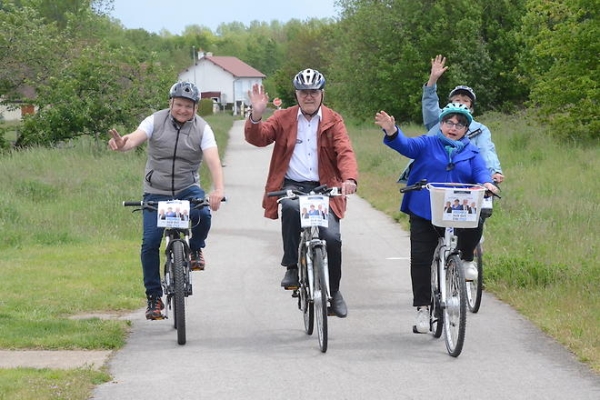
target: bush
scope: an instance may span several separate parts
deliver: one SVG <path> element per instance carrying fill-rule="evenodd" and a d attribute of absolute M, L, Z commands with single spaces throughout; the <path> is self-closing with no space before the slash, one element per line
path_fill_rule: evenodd
<path fill-rule="evenodd" d="M 198 114 L 203 117 L 205 116 L 212 115 L 213 113 L 213 104 L 214 104 L 212 99 L 201 99 L 199 103 L 198 110 Z"/>

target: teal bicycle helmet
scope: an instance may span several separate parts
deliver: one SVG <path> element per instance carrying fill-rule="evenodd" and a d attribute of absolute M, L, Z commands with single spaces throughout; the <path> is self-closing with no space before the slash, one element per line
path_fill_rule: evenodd
<path fill-rule="evenodd" d="M 171 88 L 169 92 L 169 99 L 176 98 L 185 98 L 191 100 L 195 103 L 198 103 L 200 96 L 199 90 L 196 85 L 190 82 L 181 81 L 174 84 Z"/>
<path fill-rule="evenodd" d="M 439 117 L 439 120 L 441 123 L 445 116 L 452 114 L 456 114 L 463 115 L 467 120 L 469 126 L 473 120 L 472 115 L 468 107 L 462 104 L 458 103 L 450 103 L 444 107 Z"/>
<path fill-rule="evenodd" d="M 296 90 L 322 90 L 325 86 L 325 79 L 323 75 L 318 71 L 313 69 L 306 69 L 299 72 L 298 73 L 293 80 L 293 85 Z"/>

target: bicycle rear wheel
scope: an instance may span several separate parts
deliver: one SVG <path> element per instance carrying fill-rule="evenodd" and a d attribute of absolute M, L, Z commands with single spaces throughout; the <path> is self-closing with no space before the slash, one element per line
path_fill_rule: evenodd
<path fill-rule="evenodd" d="M 179 345 L 182 345 L 186 343 L 186 327 L 185 304 L 185 287 L 184 246 L 181 241 L 174 241 L 172 244 L 172 254 L 173 254 L 171 267 L 172 269 L 172 276 L 174 288 L 173 298 L 174 316 L 174 325 L 177 330 L 177 339 Z"/>
<path fill-rule="evenodd" d="M 314 303 L 310 301 L 309 294 L 309 286 L 308 273 L 306 263 L 306 250 L 305 248 L 301 251 L 300 266 L 299 271 L 300 277 L 299 300 L 299 305 L 303 315 L 304 324 L 305 330 L 308 335 L 312 335 L 314 328 Z"/>
<path fill-rule="evenodd" d="M 440 246 L 438 245 L 434 254 L 434 259 L 431 268 L 431 287 L 432 295 L 430 311 L 430 329 L 434 337 L 437 338 L 441 337 L 443 329 L 443 314 L 441 304 L 440 282 L 439 277 L 439 262 L 440 264 L 439 250 Z"/>
<path fill-rule="evenodd" d="M 452 255 L 447 259 L 446 266 L 446 281 L 444 281 L 446 293 L 445 306 L 443 309 L 443 322 L 446 346 L 448 353 L 454 357 L 458 357 L 462 350 L 465 337 L 466 323 L 467 303 L 466 284 L 461 259 L 456 255 Z"/>
<path fill-rule="evenodd" d="M 314 304 L 317 326 L 319 345 L 322 352 L 326 352 L 328 344 L 328 327 L 327 320 L 328 312 L 327 305 L 328 303 L 327 292 L 324 286 L 326 281 L 323 262 L 324 258 L 323 249 L 319 247 L 315 247 L 313 250 L 313 266 L 315 278 L 314 292 L 313 294 Z"/>
<path fill-rule="evenodd" d="M 477 313 L 480 307 L 483 287 L 483 264 L 482 259 L 483 253 L 481 244 L 478 244 L 475 250 L 474 255 L 474 262 L 476 263 L 477 267 L 478 274 L 477 279 L 473 281 L 469 281 L 466 283 L 468 300 L 468 306 L 469 310 L 473 313 Z"/>

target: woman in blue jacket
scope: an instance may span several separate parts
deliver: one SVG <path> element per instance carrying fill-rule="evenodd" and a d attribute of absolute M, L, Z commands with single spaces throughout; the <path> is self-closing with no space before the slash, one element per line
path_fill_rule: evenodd
<path fill-rule="evenodd" d="M 443 182 L 481 184 L 496 194 L 498 190 L 493 184 L 491 175 L 477 147 L 471 143 L 465 135 L 473 118 L 468 108 L 460 103 L 450 103 L 442 111 L 439 118 L 440 128 L 435 136 L 425 135 L 413 138 L 406 137 L 396 124 L 395 119 L 384 111 L 377 112 L 374 122 L 381 127 L 385 134 L 383 141 L 385 145 L 414 160 L 407 184 L 411 185 L 425 178 L 428 182 Z M 444 228 L 435 227 L 431 222 L 431 211 L 428 190 L 408 192 L 404 194 L 400 210 L 410 216 L 411 264 L 411 272 L 413 295 L 413 306 L 417 307 L 417 330 L 422 333 L 429 332 L 429 307 L 431 300 L 431 287 L 430 268 L 439 236 L 444 236 Z M 477 228 L 457 230 L 458 246 L 462 253 L 466 279 L 471 280 L 477 279 L 477 269 L 473 261 L 473 252 L 482 235 L 482 221 Z"/>

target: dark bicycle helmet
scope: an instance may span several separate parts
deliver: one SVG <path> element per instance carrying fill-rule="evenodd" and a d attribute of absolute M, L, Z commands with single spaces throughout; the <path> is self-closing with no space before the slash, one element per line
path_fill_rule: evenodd
<path fill-rule="evenodd" d="M 306 69 L 301 71 L 297 74 L 293 80 L 293 85 L 296 90 L 322 90 L 325 85 L 325 79 L 323 75 L 318 71 L 313 69 Z"/>
<path fill-rule="evenodd" d="M 476 96 L 474 90 L 468 86 L 463 85 L 459 85 L 454 88 L 449 94 L 448 98 L 450 99 L 457 94 L 463 94 L 468 96 L 471 99 L 473 106 L 476 100 Z"/>
<path fill-rule="evenodd" d="M 439 121 L 441 122 L 445 116 L 452 114 L 456 114 L 463 115 L 467 119 L 469 126 L 473 119 L 472 115 L 468 107 L 462 104 L 458 103 L 450 103 L 444 107 L 439 117 Z"/>
<path fill-rule="evenodd" d="M 176 98 L 185 98 L 191 100 L 195 103 L 199 102 L 200 94 L 199 90 L 196 85 L 190 82 L 181 81 L 174 84 L 171 88 L 169 92 L 169 99 Z"/>

